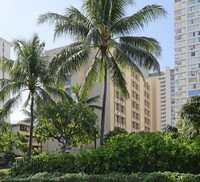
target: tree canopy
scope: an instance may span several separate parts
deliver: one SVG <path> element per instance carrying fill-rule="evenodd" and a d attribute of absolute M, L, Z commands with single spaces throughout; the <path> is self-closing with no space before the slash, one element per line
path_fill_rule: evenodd
<path fill-rule="evenodd" d="M 80 103 L 77 104 L 72 102 L 67 101 L 63 101 L 54 104 L 40 105 L 39 109 L 39 113 L 37 119 L 37 123 L 35 127 L 36 132 L 40 135 L 48 139 L 49 138 L 56 140 L 62 145 L 62 150 L 65 151 L 67 146 L 75 146 L 78 144 L 87 144 L 94 140 L 94 134 L 96 127 L 97 116 L 86 104 Z"/>

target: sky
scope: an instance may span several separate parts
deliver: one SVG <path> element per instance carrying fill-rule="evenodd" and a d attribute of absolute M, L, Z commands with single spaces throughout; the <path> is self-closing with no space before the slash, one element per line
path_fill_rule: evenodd
<path fill-rule="evenodd" d="M 46 42 L 46 49 L 52 49 L 72 43 L 71 37 L 62 36 L 54 40 L 53 38 L 54 32 L 54 28 L 46 24 L 40 25 L 37 24 L 37 20 L 40 14 L 51 12 L 62 14 L 65 12 L 65 8 L 71 6 L 71 5 L 79 9 L 81 8 L 82 0 L 18 0 L 0 0 L 0 36 L 8 41 L 12 42 L 15 39 L 23 39 L 27 40 L 31 39 L 34 33 L 38 33 L 40 40 Z M 155 22 L 150 23 L 144 30 L 137 33 L 137 35 L 141 36 L 145 36 L 152 37 L 158 40 L 160 43 L 163 51 L 161 56 L 158 60 L 161 67 L 161 72 L 167 66 L 174 68 L 174 29 L 173 9 L 174 5 L 172 0 L 135 0 L 136 4 L 133 6 L 129 6 L 126 10 L 128 16 L 136 12 L 141 9 L 146 5 L 155 4 L 163 6 L 168 13 L 168 15 L 164 18 L 160 18 Z M 11 59 L 15 59 L 15 55 L 13 50 L 11 50 Z"/>

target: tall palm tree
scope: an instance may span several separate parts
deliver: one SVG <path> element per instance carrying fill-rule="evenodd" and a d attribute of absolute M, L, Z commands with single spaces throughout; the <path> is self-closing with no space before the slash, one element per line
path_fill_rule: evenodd
<path fill-rule="evenodd" d="M 15 61 L 4 58 L 0 60 L 1 70 L 7 72 L 9 75 L 9 79 L 2 78 L 1 83 L 0 99 L 4 100 L 7 96 L 12 94 L 12 97 L 5 104 L 3 108 L 0 113 L 0 117 L 4 117 L 19 103 L 22 96 L 23 92 L 28 91 L 28 96 L 24 104 L 24 108 L 30 105 L 31 120 L 30 125 L 30 129 L 29 146 L 28 153 L 29 161 L 31 157 L 33 128 L 34 118 L 34 106 L 35 102 L 39 100 L 43 100 L 43 102 L 52 101 L 51 97 L 47 91 L 56 91 L 53 87 L 54 83 L 53 79 L 50 74 L 48 68 L 48 63 L 47 58 L 44 53 L 44 49 L 45 45 L 44 43 L 40 43 L 38 36 L 34 35 L 31 41 L 15 40 L 13 42 L 13 46 L 15 51 L 17 55 L 17 59 Z"/>
<path fill-rule="evenodd" d="M 104 128 L 105 120 L 106 93 L 107 91 L 107 79 L 108 75 L 115 85 L 125 97 L 130 97 L 126 87 L 126 82 L 123 77 L 121 69 L 127 68 L 142 75 L 142 74 L 138 66 L 142 66 L 148 69 L 160 70 L 159 63 L 156 61 L 161 52 L 161 48 L 158 42 L 153 38 L 133 36 L 131 35 L 142 29 L 151 22 L 157 19 L 158 17 L 166 15 L 166 11 L 159 5 L 149 5 L 137 12 L 129 16 L 125 17 L 126 12 L 125 9 L 128 5 L 134 5 L 134 0 L 83 0 L 82 11 L 80 11 L 74 7 L 67 8 L 65 14 L 61 15 L 54 13 L 48 13 L 41 15 L 38 20 L 38 23 L 49 23 L 50 25 L 54 24 L 55 28 L 55 37 L 63 34 L 72 36 L 77 42 L 68 46 L 62 52 L 61 56 L 54 60 L 54 65 L 56 61 L 59 66 L 53 68 L 57 68 L 58 72 L 63 73 L 73 73 L 78 70 L 81 66 L 87 62 L 92 49 L 96 50 L 96 53 L 93 57 L 93 61 L 86 76 L 84 85 L 86 92 L 93 88 L 97 81 L 104 81 L 103 101 L 102 105 L 101 128 L 101 133 L 100 144 L 103 145 Z M 66 57 L 66 59 L 59 59 Z"/>

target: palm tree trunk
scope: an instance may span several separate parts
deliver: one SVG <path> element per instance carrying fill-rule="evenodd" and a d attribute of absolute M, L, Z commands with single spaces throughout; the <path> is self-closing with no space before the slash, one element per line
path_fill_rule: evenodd
<path fill-rule="evenodd" d="M 104 143 L 104 131 L 105 121 L 105 117 L 106 101 L 107 85 L 107 61 L 106 52 L 103 53 L 104 63 L 105 74 L 104 77 L 104 90 L 103 97 L 102 108 L 101 123 L 101 130 L 100 135 L 101 133 L 100 138 L 100 145 L 103 145 Z"/>
<path fill-rule="evenodd" d="M 28 157 L 29 162 L 31 158 L 32 147 L 32 143 L 33 129 L 33 120 L 34 120 L 33 116 L 33 112 L 34 98 L 32 93 L 31 104 L 31 118 L 30 131 L 29 142 Z"/>

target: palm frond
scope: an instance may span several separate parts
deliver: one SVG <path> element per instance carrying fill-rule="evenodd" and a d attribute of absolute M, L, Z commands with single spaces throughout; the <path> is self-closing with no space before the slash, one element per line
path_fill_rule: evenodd
<path fill-rule="evenodd" d="M 128 89 L 127 91 L 126 85 L 126 81 L 122 74 L 122 72 L 118 66 L 116 62 L 117 62 L 114 57 L 108 57 L 109 61 L 108 62 L 108 70 L 110 77 L 110 78 L 115 86 L 118 88 L 123 96 L 128 98 L 129 96 Z"/>
<path fill-rule="evenodd" d="M 3 100 L 8 96 L 11 94 L 15 95 L 16 94 L 22 91 L 22 89 L 26 88 L 26 85 L 22 82 L 10 82 L 7 84 L 1 89 L 0 94 L 0 99 Z"/>
<path fill-rule="evenodd" d="M 99 70 L 101 66 L 101 60 L 99 58 L 95 57 L 92 64 L 87 73 L 85 77 L 85 79 L 81 89 L 81 93 L 80 97 L 83 98 L 85 98 L 91 90 L 95 85 L 95 84 L 97 81 L 99 77 Z"/>
<path fill-rule="evenodd" d="M 119 47 L 119 49 L 129 56 L 134 62 L 136 64 L 149 70 L 153 69 L 153 71 L 160 71 L 160 66 L 156 58 L 150 53 L 144 50 L 137 47 L 135 47 L 129 44 L 121 43 Z"/>
<path fill-rule="evenodd" d="M 52 95 L 53 96 L 53 100 L 60 100 L 58 99 L 66 100 L 66 99 L 70 101 L 71 102 L 72 102 L 72 98 L 64 91 L 66 90 L 62 90 L 54 87 L 48 86 L 46 88 L 45 86 L 45 91 L 49 93 L 48 94 Z"/>
<path fill-rule="evenodd" d="M 42 88 L 38 86 L 36 89 L 36 92 L 34 93 L 35 95 L 34 96 L 36 100 L 42 103 L 46 103 L 50 102 L 51 103 L 55 103 L 54 99 L 49 95 L 51 94 L 47 94 L 49 93 Z"/>
<path fill-rule="evenodd" d="M 9 73 L 11 69 L 12 70 L 14 63 L 14 61 L 6 58 L 4 56 L 1 60 L 0 58 L 0 69 L 4 72 L 8 71 Z"/>
<path fill-rule="evenodd" d="M 99 6 L 101 2 L 98 0 L 87 0 L 83 3 L 82 8 L 83 12 L 85 12 L 87 17 L 89 17 L 92 22 L 97 25 L 102 24 L 102 14 L 103 16 L 102 12 L 103 13 L 100 7 Z"/>
<path fill-rule="evenodd" d="M 24 104 L 25 109 L 28 105 L 31 98 L 31 93 L 29 92 L 28 96 Z"/>
<path fill-rule="evenodd" d="M 52 25 L 58 22 L 61 23 L 65 21 L 66 21 L 67 18 L 64 16 L 56 13 L 52 13 L 48 12 L 48 13 L 40 15 L 37 21 L 38 21 L 38 24 L 47 23 L 49 23 L 49 25 Z"/>
<path fill-rule="evenodd" d="M 86 100 L 85 102 L 86 104 L 90 104 L 95 102 L 99 102 L 97 101 L 101 98 L 100 97 L 99 95 L 92 97 Z"/>
<path fill-rule="evenodd" d="M 81 42 L 77 42 L 75 43 L 70 45 L 65 48 L 61 49 L 63 50 L 57 54 L 52 60 L 50 64 L 50 72 L 53 74 L 66 76 L 73 75 L 71 74 L 78 72 L 81 67 L 82 66 L 88 62 L 89 54 L 90 54 L 90 50 L 85 48 L 83 44 Z"/>
<path fill-rule="evenodd" d="M 119 43 L 132 45 L 133 46 L 144 50 L 151 54 L 156 56 L 156 57 L 160 56 L 161 52 L 162 51 L 161 46 L 160 46 L 158 41 L 152 38 L 144 37 L 135 37 L 129 36 L 127 37 L 120 37 L 119 39 Z"/>
<path fill-rule="evenodd" d="M 151 22 L 156 20 L 159 17 L 165 16 L 167 13 L 161 6 L 157 5 L 148 5 L 150 6 L 146 6 L 142 9 L 136 13 L 128 17 L 123 18 L 118 21 L 111 27 L 111 31 L 116 35 L 121 35 L 130 34 L 139 30 L 142 29 Z"/>
<path fill-rule="evenodd" d="M 102 110 L 102 107 L 100 106 L 90 104 L 89 107 L 90 108 L 93 110 L 97 109 L 98 110 Z"/>
<path fill-rule="evenodd" d="M 19 94 L 12 98 L 7 101 L 4 105 L 1 111 L 0 112 L 0 119 L 2 119 L 8 116 L 13 108 L 14 108 L 18 105 L 20 100 L 21 100 L 21 93 L 19 93 Z"/>

